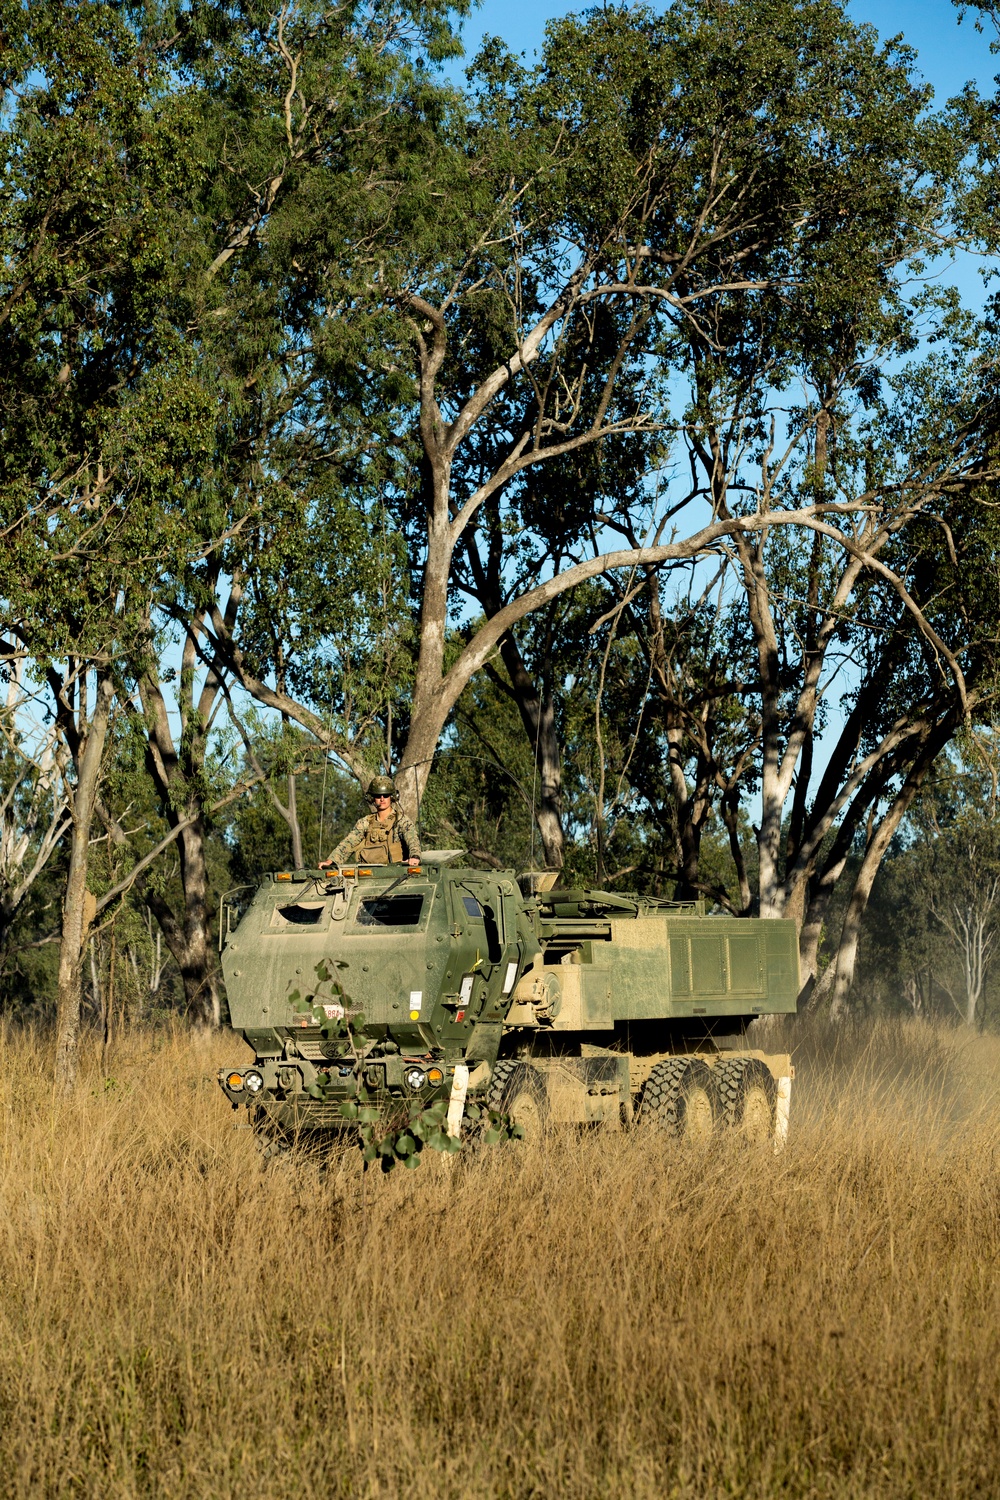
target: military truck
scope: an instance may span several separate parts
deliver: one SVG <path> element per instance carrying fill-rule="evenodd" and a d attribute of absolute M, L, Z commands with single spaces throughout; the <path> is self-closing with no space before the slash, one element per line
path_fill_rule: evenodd
<path fill-rule="evenodd" d="M 238 890 L 222 898 L 219 935 L 231 1020 L 254 1054 L 253 1064 L 220 1070 L 220 1085 L 233 1106 L 250 1105 L 257 1124 L 285 1135 L 343 1127 L 343 1102 L 360 1097 L 386 1105 L 447 1099 L 453 1135 L 468 1100 L 512 1116 L 527 1135 L 557 1121 L 620 1127 L 637 1120 L 652 1121 L 674 1134 L 699 1139 L 728 1125 L 754 1140 L 784 1143 L 792 1072 L 789 1056 L 767 1056 L 746 1044 L 746 1028 L 755 1017 L 794 1012 L 800 986 L 796 929 L 792 921 L 741 919 L 706 912 L 705 904 L 555 885 L 555 876 L 485 872 L 461 864 L 461 850 L 426 851 L 420 866 L 347 867 L 338 871 L 304 870 L 268 875 L 243 908 Z"/>

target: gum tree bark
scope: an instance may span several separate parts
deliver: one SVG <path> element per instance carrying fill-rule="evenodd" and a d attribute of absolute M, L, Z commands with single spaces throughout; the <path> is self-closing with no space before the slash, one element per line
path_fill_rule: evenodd
<path fill-rule="evenodd" d="M 145 898 L 163 933 L 163 937 L 182 977 L 187 1015 L 197 1026 L 216 1027 L 221 1023 L 221 999 L 210 935 L 213 917 L 209 907 L 210 886 L 206 856 L 205 768 L 212 717 L 223 690 L 220 672 L 209 666 L 199 688 L 197 680 L 198 646 L 204 619 L 199 612 L 187 623 L 176 696 L 181 729 L 176 743 L 169 709 L 156 666 L 148 663 L 138 682 L 146 739 L 146 762 L 167 828 L 176 835 L 182 902 L 178 912 L 155 886 L 146 889 Z M 231 629 L 238 601 L 231 597 L 226 611 Z"/>
<path fill-rule="evenodd" d="M 65 1095 L 73 1090 L 77 1072 L 82 999 L 81 986 L 82 962 L 97 902 L 87 887 L 89 843 L 95 813 L 114 690 L 109 669 L 98 670 L 93 714 L 87 723 L 86 681 L 82 676 L 75 685 L 77 726 L 82 730 L 73 759 L 76 770 L 75 786 L 66 789 L 72 823 L 58 968 L 55 1082 L 57 1091 Z M 62 713 L 73 714 L 64 688 Z"/>
<path fill-rule="evenodd" d="M 934 760 L 953 735 L 958 724 L 950 720 L 927 735 L 899 790 L 868 839 L 863 859 L 855 880 L 840 936 L 836 955 L 816 986 L 811 1003 L 813 1007 L 829 1000 L 831 1018 L 841 1020 L 847 1012 L 849 996 L 853 982 L 863 921 L 873 886 L 887 848 L 925 780 Z"/>
<path fill-rule="evenodd" d="M 19 716 L 29 701 L 23 687 L 24 653 L 15 646 L 0 642 L 0 658 L 8 674 L 7 701 L 0 713 L 9 761 L 7 781 L 0 797 L 0 966 L 9 950 L 12 926 L 37 880 L 41 876 L 71 823 L 66 796 L 60 789 L 62 779 L 57 757 L 58 731 L 54 723 L 46 732 L 41 743 L 29 744 L 20 727 Z"/>

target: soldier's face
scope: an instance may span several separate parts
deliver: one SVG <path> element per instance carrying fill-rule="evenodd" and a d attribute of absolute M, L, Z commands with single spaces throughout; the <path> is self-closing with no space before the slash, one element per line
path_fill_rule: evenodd
<path fill-rule="evenodd" d="M 381 812 L 387 805 L 391 805 L 392 799 L 390 795 L 384 794 L 376 794 L 373 800 L 376 806 Z"/>

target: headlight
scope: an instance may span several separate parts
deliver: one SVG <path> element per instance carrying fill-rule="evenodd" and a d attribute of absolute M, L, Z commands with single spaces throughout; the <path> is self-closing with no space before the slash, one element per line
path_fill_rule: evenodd
<path fill-rule="evenodd" d="M 405 1077 L 406 1084 L 411 1090 L 416 1091 L 420 1090 L 424 1085 L 426 1081 L 426 1075 L 423 1070 L 417 1067 L 413 1067 L 406 1072 Z"/>
<path fill-rule="evenodd" d="M 255 1070 L 250 1070 L 244 1076 L 244 1084 L 248 1091 L 255 1094 L 262 1089 L 264 1080 L 261 1074 Z"/>
<path fill-rule="evenodd" d="M 242 1074 L 238 1072 L 231 1072 L 226 1078 L 226 1084 L 229 1089 L 233 1091 L 239 1091 L 243 1089 L 244 1085 L 244 1079 Z"/>

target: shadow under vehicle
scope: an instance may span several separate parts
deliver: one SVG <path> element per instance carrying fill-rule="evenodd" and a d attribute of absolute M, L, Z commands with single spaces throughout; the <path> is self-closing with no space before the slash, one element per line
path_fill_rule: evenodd
<path fill-rule="evenodd" d="M 788 1055 L 769 1056 L 747 1044 L 746 1027 L 759 1016 L 794 1013 L 800 988 L 797 933 L 793 921 L 741 919 L 706 913 L 704 905 L 596 890 L 555 888 L 552 875 L 484 872 L 462 866 L 460 851 L 426 851 L 420 869 L 389 866 L 283 872 L 266 877 L 245 909 L 228 895 L 220 909 L 220 944 L 232 1024 L 254 1053 L 253 1064 L 220 1070 L 220 1084 L 233 1106 L 250 1105 L 257 1127 L 290 1135 L 344 1126 L 342 1105 L 360 1098 L 384 1106 L 448 1099 L 460 1116 L 467 1099 L 504 1112 L 529 1133 L 548 1122 L 600 1123 L 616 1128 L 639 1119 L 654 1122 L 681 1136 L 701 1138 L 726 1125 L 761 1143 L 786 1139 L 792 1068 Z"/>

